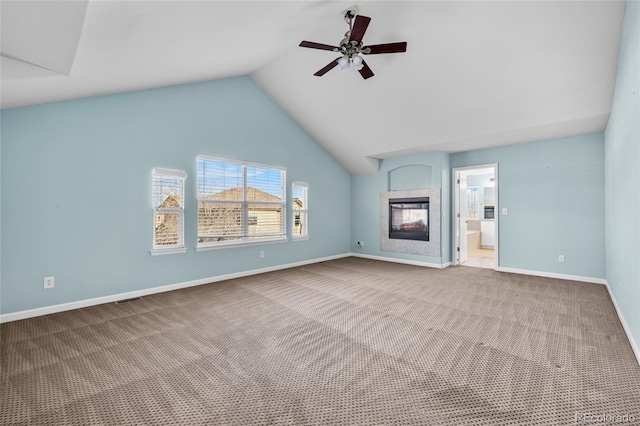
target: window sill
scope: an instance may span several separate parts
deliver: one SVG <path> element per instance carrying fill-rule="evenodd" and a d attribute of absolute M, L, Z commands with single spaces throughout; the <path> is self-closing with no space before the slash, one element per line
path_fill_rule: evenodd
<path fill-rule="evenodd" d="M 175 254 L 186 253 L 187 251 L 186 246 L 181 248 L 159 249 L 155 249 L 150 250 L 151 257 L 152 256 L 167 255 L 171 254 Z"/>
<path fill-rule="evenodd" d="M 294 236 L 293 238 L 292 236 L 292 241 L 304 241 L 309 240 L 309 236 Z"/>
<path fill-rule="evenodd" d="M 249 246 L 261 245 L 265 244 L 284 243 L 288 242 L 288 238 L 282 238 L 280 239 L 274 239 L 264 240 L 252 242 L 236 242 L 222 243 L 218 245 L 208 246 L 196 246 L 195 248 L 196 252 L 215 250 L 238 247 Z"/>

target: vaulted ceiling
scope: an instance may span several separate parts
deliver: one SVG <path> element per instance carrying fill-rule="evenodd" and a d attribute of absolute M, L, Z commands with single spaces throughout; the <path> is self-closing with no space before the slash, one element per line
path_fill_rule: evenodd
<path fill-rule="evenodd" d="M 620 1 L 154 1 L 51 1 L 1 0 L 2 69 L 1 106 L 5 108 L 248 74 L 353 175 L 377 171 L 377 159 L 432 150 L 454 152 L 604 130 L 611 110 L 622 19 L 626 3 Z M 344 9 L 357 4 L 361 14 L 373 18 L 364 37 L 365 45 L 407 40 L 407 53 L 369 56 L 365 59 L 376 75 L 364 81 L 358 73 L 343 73 L 337 67 L 320 78 L 312 74 L 338 56 L 332 52 L 297 47 L 303 39 L 337 46 L 348 28 L 342 17 Z"/>

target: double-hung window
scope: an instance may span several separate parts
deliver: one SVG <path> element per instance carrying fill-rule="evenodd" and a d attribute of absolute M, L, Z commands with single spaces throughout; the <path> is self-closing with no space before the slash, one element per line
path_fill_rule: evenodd
<path fill-rule="evenodd" d="M 260 243 L 270 241 L 286 240 L 285 197 L 286 170 L 279 167 L 242 162 L 200 155 L 197 159 L 198 217 L 197 250 L 237 244 Z"/>
<path fill-rule="evenodd" d="M 152 174 L 152 198 L 154 218 L 153 225 L 153 243 L 151 255 L 177 253 L 182 253 L 186 251 L 184 240 L 184 184 L 186 177 L 186 172 L 168 169 L 154 168 Z"/>
<path fill-rule="evenodd" d="M 308 187 L 307 183 L 295 182 L 292 185 L 292 217 L 293 215 L 292 231 L 293 239 L 304 239 L 308 238 Z"/>

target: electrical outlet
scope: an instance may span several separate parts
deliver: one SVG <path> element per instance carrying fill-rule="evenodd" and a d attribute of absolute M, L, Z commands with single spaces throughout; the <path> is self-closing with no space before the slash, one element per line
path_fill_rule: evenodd
<path fill-rule="evenodd" d="M 265 254 L 265 253 L 262 249 L 260 252 L 260 258 L 264 258 Z"/>
<path fill-rule="evenodd" d="M 558 262 L 563 263 L 565 262 L 565 256 L 563 255 L 559 255 L 558 258 Z"/>
<path fill-rule="evenodd" d="M 364 242 L 362 241 L 357 241 L 357 246 L 361 248 L 364 246 Z"/>
<path fill-rule="evenodd" d="M 508 215 L 508 209 L 506 208 L 502 208 L 502 215 Z"/>
<path fill-rule="evenodd" d="M 52 276 L 50 277 L 44 277 L 44 283 L 43 281 L 44 287 L 44 289 L 49 289 L 54 288 L 55 283 L 54 282 L 54 277 Z"/>

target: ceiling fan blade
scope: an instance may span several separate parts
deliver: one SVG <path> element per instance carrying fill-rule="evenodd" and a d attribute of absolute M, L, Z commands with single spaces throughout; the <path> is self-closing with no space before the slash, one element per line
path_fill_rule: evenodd
<path fill-rule="evenodd" d="M 334 60 L 326 66 L 321 69 L 315 73 L 314 72 L 314 76 L 322 76 L 329 71 L 338 65 L 338 59 L 337 59 Z"/>
<path fill-rule="evenodd" d="M 371 20 L 371 18 L 361 15 L 357 15 L 355 20 L 349 41 L 353 41 L 354 40 L 360 43 L 364 35 Z"/>
<path fill-rule="evenodd" d="M 363 65 L 362 69 L 359 70 L 360 73 L 364 79 L 367 79 L 375 75 L 374 74 L 374 73 L 366 63 L 365 61 L 362 61 L 362 65 Z"/>
<path fill-rule="evenodd" d="M 325 44 L 318 43 L 307 41 L 302 41 L 299 45 L 299 47 L 313 48 L 316 49 L 332 51 L 338 51 L 339 49 L 338 47 Z"/>
<path fill-rule="evenodd" d="M 399 42 L 393 43 L 382 44 L 367 46 L 362 49 L 363 51 L 367 49 L 371 50 L 367 53 L 363 52 L 361 53 L 368 54 L 376 54 L 397 53 L 406 52 L 407 42 Z"/>

